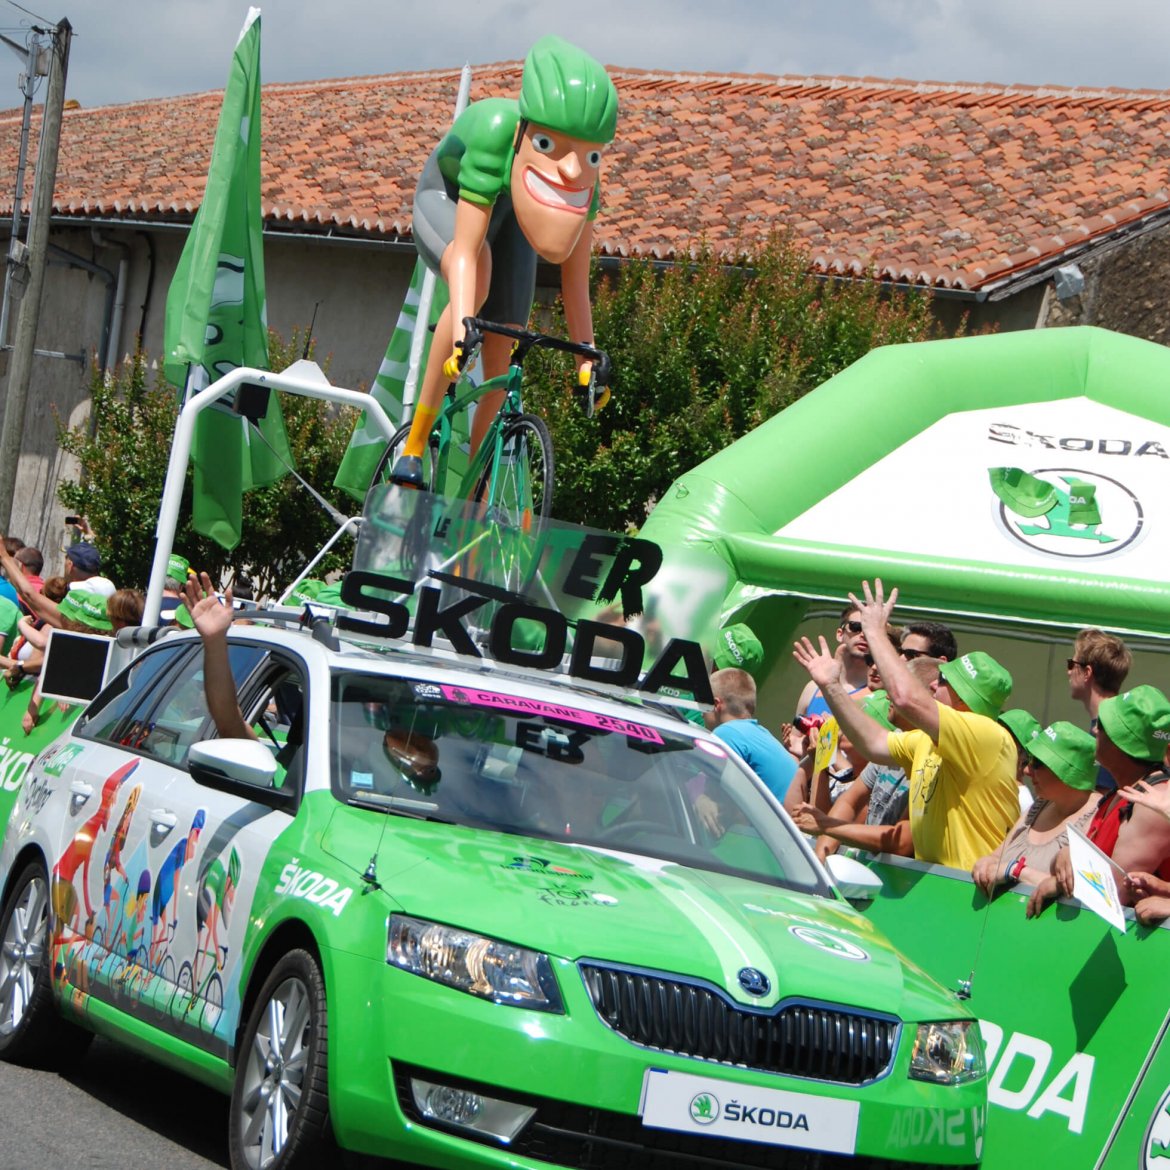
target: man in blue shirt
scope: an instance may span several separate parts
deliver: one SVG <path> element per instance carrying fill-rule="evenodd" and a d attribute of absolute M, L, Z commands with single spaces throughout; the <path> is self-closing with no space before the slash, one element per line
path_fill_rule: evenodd
<path fill-rule="evenodd" d="M 703 715 L 706 726 L 748 764 L 781 803 L 796 772 L 796 761 L 775 736 L 758 722 L 755 716 L 757 691 L 755 682 L 748 672 L 735 667 L 714 671 L 710 678 L 714 701 L 712 709 Z"/>

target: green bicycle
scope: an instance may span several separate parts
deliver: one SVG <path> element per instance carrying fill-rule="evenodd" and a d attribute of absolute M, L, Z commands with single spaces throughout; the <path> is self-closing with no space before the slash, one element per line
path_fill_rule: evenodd
<path fill-rule="evenodd" d="M 429 577 L 467 588 L 478 582 L 480 593 L 491 589 L 485 578 L 497 585 L 496 600 L 523 597 L 539 566 L 542 530 L 551 513 L 554 485 L 554 448 L 544 419 L 523 411 L 521 392 L 524 360 L 533 348 L 542 347 L 585 357 L 593 364 L 586 381 L 579 388 L 587 418 L 608 398 L 609 356 L 595 347 L 468 316 L 459 369 L 464 371 L 489 332 L 509 337 L 514 343 L 507 373 L 476 386 L 457 380 L 450 384 L 421 461 L 424 492 L 445 498 L 474 522 L 456 528 L 449 555 L 428 570 Z M 473 403 L 502 388 L 505 398 L 477 451 L 466 458 L 458 440 L 459 423 Z M 427 507 L 419 507 L 406 538 L 416 548 L 409 558 L 420 563 L 433 534 L 451 529 Z M 408 422 L 395 433 L 371 479 L 371 492 L 392 484 L 391 474 L 411 430 Z"/>

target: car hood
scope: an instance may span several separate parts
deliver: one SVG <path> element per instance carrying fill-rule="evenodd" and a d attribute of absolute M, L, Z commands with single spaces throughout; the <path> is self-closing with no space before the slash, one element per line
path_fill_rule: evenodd
<path fill-rule="evenodd" d="M 967 1014 L 926 975 L 908 963 L 874 925 L 845 902 L 798 893 L 764 883 L 624 852 L 431 824 L 399 821 L 380 845 L 378 871 L 385 891 L 406 913 L 498 938 L 572 961 L 589 960 L 650 969 L 710 981 L 744 1004 L 762 1008 L 791 997 L 840 1003 L 910 1019 L 953 1018 Z M 770 993 L 754 998 L 740 987 L 739 971 L 753 967 L 768 977 Z"/>

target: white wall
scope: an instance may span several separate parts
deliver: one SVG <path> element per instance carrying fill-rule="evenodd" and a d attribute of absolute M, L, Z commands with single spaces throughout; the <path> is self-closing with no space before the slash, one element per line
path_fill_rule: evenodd
<path fill-rule="evenodd" d="M 307 328 L 319 300 L 315 329 L 318 356 L 333 383 L 355 389 L 367 389 L 378 369 L 414 265 L 414 250 L 265 236 L 269 324 L 288 338 L 295 327 Z M 75 426 L 88 416 L 89 367 L 76 361 L 35 357 L 11 525 L 12 533 L 44 550 L 51 571 L 58 572 L 65 511 L 56 501 L 58 480 L 77 476 L 77 466 L 58 451 L 56 420 Z M 147 355 L 161 359 L 167 292 L 186 234 L 174 229 L 101 228 L 97 235 L 88 227 L 55 230 L 52 243 L 116 277 L 120 258 L 129 257 L 122 326 L 113 351 L 121 356 L 133 351 L 140 329 Z M 84 355 L 87 363 L 98 355 L 107 318 L 107 282 L 92 272 L 66 266 L 55 256 L 47 273 L 36 348 Z M 14 304 L 11 320 L 14 327 L 18 309 Z"/>

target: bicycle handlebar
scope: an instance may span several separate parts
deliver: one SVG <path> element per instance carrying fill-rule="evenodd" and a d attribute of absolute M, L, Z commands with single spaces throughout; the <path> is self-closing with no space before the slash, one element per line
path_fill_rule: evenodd
<path fill-rule="evenodd" d="M 521 364 L 529 351 L 533 348 L 543 347 L 584 357 L 593 362 L 593 381 L 600 386 L 608 386 L 611 373 L 611 363 L 607 353 L 593 346 L 500 324 L 476 317 L 465 317 L 463 321 L 465 333 L 459 369 L 464 368 L 471 355 L 483 342 L 485 333 L 492 333 L 512 338 L 517 342 L 512 355 L 513 364 Z"/>

